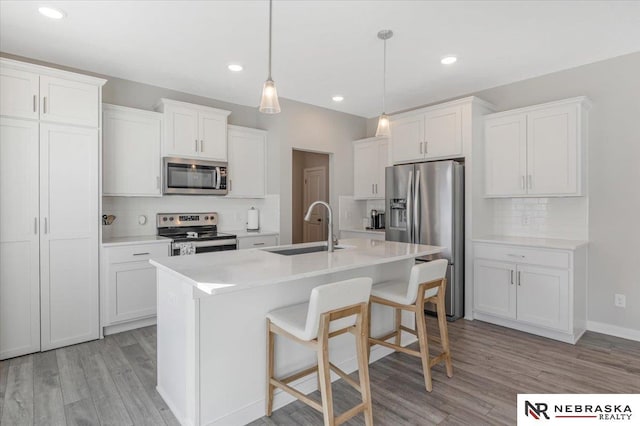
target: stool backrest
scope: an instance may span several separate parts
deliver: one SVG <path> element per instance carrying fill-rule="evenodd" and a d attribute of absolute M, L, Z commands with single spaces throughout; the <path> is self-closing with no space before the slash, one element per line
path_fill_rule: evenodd
<path fill-rule="evenodd" d="M 416 264 L 412 267 L 410 277 L 407 295 L 407 299 L 414 303 L 417 298 L 419 285 L 423 283 L 441 279 L 445 277 L 448 264 L 448 260 L 444 259 L 439 259 L 433 261 Z M 433 288 L 426 292 L 425 298 L 431 297 L 437 294 L 439 288 Z"/>
<path fill-rule="evenodd" d="M 323 285 L 314 288 L 311 293 L 304 334 L 306 339 L 310 340 L 317 337 L 320 318 L 322 314 L 342 308 L 361 303 L 368 303 L 370 296 L 372 284 L 372 279 L 367 277 L 361 277 Z M 356 320 L 355 315 L 332 322 L 330 329 L 332 331 L 348 327 L 354 325 Z"/>

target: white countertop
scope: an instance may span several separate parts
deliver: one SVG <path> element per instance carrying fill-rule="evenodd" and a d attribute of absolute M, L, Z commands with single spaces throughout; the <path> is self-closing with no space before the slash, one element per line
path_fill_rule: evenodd
<path fill-rule="evenodd" d="M 544 238 L 528 237 L 508 236 L 489 235 L 478 238 L 474 238 L 471 240 L 475 242 L 492 243 L 496 243 L 520 246 L 557 249 L 574 250 L 584 245 L 588 245 L 588 241 L 563 239 Z"/>
<path fill-rule="evenodd" d="M 339 230 L 341 231 L 352 232 L 369 233 L 373 233 L 378 234 L 380 233 L 384 234 L 385 233 L 385 229 L 373 229 L 353 228 L 343 228 Z"/>
<path fill-rule="evenodd" d="M 189 256 L 177 256 L 159 259 L 151 259 L 150 263 L 159 269 L 173 274 L 202 291 L 211 295 L 248 289 L 249 288 L 316 276 L 363 267 L 393 262 L 442 252 L 442 247 L 365 239 L 344 239 L 340 245 L 346 248 L 331 253 L 320 252 L 289 256 L 268 252 L 273 249 L 253 249 L 207 253 Z M 308 243 L 289 246 L 281 246 L 278 248 L 314 246 L 319 243 Z"/>
<path fill-rule="evenodd" d="M 140 236 L 120 237 L 116 237 L 104 238 L 102 244 L 103 247 L 118 246 L 132 245 L 141 244 L 167 244 L 173 241 L 169 238 L 161 237 L 153 235 L 151 236 Z"/>
<path fill-rule="evenodd" d="M 220 232 L 231 234 L 235 234 L 239 238 L 243 238 L 257 236 L 262 236 L 279 235 L 279 231 L 260 230 L 258 231 L 248 231 L 246 229 L 242 230 L 220 230 Z"/>

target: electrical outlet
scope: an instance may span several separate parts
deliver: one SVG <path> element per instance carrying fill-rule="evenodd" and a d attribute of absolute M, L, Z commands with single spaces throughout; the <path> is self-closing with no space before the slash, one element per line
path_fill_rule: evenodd
<path fill-rule="evenodd" d="M 526 214 L 525 214 L 523 215 L 522 216 L 522 225 L 529 225 L 530 223 L 530 216 Z"/>
<path fill-rule="evenodd" d="M 615 294 L 614 299 L 614 303 L 616 307 L 625 308 L 626 306 L 626 296 L 623 294 Z"/>

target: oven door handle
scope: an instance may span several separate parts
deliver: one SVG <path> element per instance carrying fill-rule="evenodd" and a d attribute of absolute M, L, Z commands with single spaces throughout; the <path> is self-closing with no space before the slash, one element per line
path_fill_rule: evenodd
<path fill-rule="evenodd" d="M 236 239 L 225 239 L 223 240 L 216 240 L 198 241 L 188 242 L 192 244 L 193 244 L 194 247 L 212 247 L 217 246 L 234 245 L 238 244 Z M 177 244 L 181 244 L 179 243 L 174 243 Z"/>

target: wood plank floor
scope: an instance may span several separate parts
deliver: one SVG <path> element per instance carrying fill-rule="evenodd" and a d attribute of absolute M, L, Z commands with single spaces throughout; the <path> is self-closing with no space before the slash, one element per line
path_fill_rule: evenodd
<path fill-rule="evenodd" d="M 396 353 L 370 366 L 375 425 L 419 425 L 448 424 L 452 425 L 515 424 L 515 406 L 517 393 L 640 393 L 640 343 L 589 332 L 574 346 L 484 323 L 461 320 L 448 324 L 454 364 L 454 377 L 448 380 L 441 365 L 433 368 L 434 391 L 430 394 L 424 390 L 420 360 L 406 355 Z M 147 327 L 91 342 L 0 362 L 0 422 L 1 426 L 28 425 L 176 425 L 177 421 L 155 390 L 156 372 L 156 328 Z M 322 425 L 322 416 L 299 401 L 274 412 L 271 417 L 257 420 L 251 425 Z M 334 384 L 335 407 L 338 413 L 356 404 L 360 395 L 341 381 Z M 435 320 L 429 319 L 429 330 L 434 339 L 432 349 L 437 350 L 437 330 Z M 346 423 L 352 425 L 364 424 L 361 415 Z M 319 399 L 317 391 L 312 397 Z"/>

